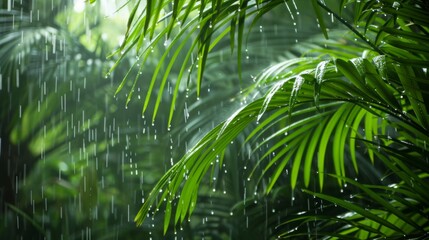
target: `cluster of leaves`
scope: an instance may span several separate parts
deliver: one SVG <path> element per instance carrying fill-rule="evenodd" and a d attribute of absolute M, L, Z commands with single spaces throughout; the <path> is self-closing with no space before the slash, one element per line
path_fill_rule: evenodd
<path fill-rule="evenodd" d="M 135 221 L 141 225 L 146 217 L 165 206 L 164 229 L 182 222 L 197 209 L 198 191 L 207 172 L 223 166 L 225 161 L 234 161 L 224 155 L 231 143 L 245 133 L 243 144 L 252 146 L 251 155 L 263 152 L 255 161 L 249 178 L 256 178 L 266 199 L 277 199 L 277 193 L 285 190 L 286 184 L 291 194 L 296 189 L 331 204 L 322 211 L 322 207 L 303 209 L 296 215 L 278 214 L 282 221 L 271 226 L 277 236 L 288 237 L 325 235 L 334 238 L 419 237 L 428 232 L 428 174 L 429 106 L 428 77 L 429 5 L 423 0 L 397 1 L 390 0 L 372 1 L 342 1 L 335 5 L 313 0 L 312 5 L 324 35 L 334 39 L 323 43 L 321 47 L 311 52 L 309 57 L 283 60 L 264 70 L 247 92 L 249 96 L 258 91 L 264 92 L 261 98 L 249 98 L 249 102 L 209 132 L 173 166 L 163 176 L 147 198 Z M 241 61 L 246 29 L 251 29 L 259 20 L 286 1 L 176 1 L 138 2 L 131 13 L 125 40 L 119 51 L 126 53 L 135 48 L 144 62 L 149 58 L 152 48 L 166 38 L 167 46 L 153 75 L 143 109 L 145 113 L 162 67 L 167 63 L 157 90 L 162 93 L 173 65 L 181 63 L 171 105 L 168 124 L 171 123 L 182 78 L 187 74 L 189 82 L 192 78 L 192 70 L 196 69 L 195 89 L 199 96 L 209 54 L 223 38 L 229 36 L 231 50 L 237 52 L 237 70 L 241 79 Z M 340 31 L 351 36 L 344 38 L 329 32 L 324 19 L 325 12 L 347 29 Z M 162 99 L 159 92 L 154 109 L 154 117 Z M 128 79 L 128 74 L 118 89 L 119 92 Z M 331 192 L 331 188 L 341 189 L 340 193 Z M 310 190 L 313 182 L 319 187 Z M 290 169 L 290 176 L 283 173 Z M 352 19 L 345 13 L 352 13 Z M 132 86 L 129 99 L 134 91 Z"/>

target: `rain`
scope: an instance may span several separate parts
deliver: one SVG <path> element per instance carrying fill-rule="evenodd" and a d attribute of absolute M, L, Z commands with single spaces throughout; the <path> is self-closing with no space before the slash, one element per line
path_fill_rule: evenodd
<path fill-rule="evenodd" d="M 337 4 L 344 15 L 327 7 L 323 1 L 285 1 L 281 3 L 260 1 L 233 4 L 223 12 L 214 12 L 215 0 L 205 6 L 198 0 L 186 19 L 184 12 L 175 13 L 173 2 L 166 4 L 156 20 L 143 22 L 141 12 L 151 5 L 145 1 L 109 0 L 8 0 L 2 2 L 0 12 L 0 170 L 0 239 L 272 239 L 292 237 L 318 239 L 320 230 L 336 235 L 357 233 L 352 237 L 388 236 L 390 230 L 398 231 L 389 223 L 397 221 L 404 225 L 399 234 L 418 236 L 425 230 L 427 206 L 423 200 L 427 166 L 420 168 L 405 161 L 409 155 L 428 165 L 427 126 L 426 92 L 416 93 L 420 85 L 427 86 L 427 68 L 404 68 L 392 79 L 385 69 L 391 60 L 386 49 L 393 48 L 396 40 L 380 41 L 362 29 L 369 27 L 352 23 L 353 5 Z M 412 86 L 402 77 L 412 71 L 418 83 Z M 365 221 L 351 222 L 362 217 L 377 221 L 378 229 Z M 419 210 L 412 217 L 401 213 L 408 207 Z M 394 1 L 393 10 L 399 11 L 403 6 Z M 402 196 L 406 193 L 415 198 L 410 200 Z M 356 86 L 346 91 L 339 87 Z M 351 68 L 353 74 L 342 74 Z M 385 30 L 398 34 L 398 29 Z M 177 1 L 184 10 L 184 1 Z M 363 81 L 354 79 L 363 74 Z M 401 69 L 399 63 L 391 69 Z"/>

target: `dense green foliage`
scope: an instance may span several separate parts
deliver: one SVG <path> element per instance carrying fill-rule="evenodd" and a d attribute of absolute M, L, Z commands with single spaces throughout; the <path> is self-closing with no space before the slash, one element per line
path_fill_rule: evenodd
<path fill-rule="evenodd" d="M 340 1 L 246 0 L 202 0 L 124 1 L 114 16 L 126 11 L 128 20 L 102 19 L 103 1 L 88 1 L 83 12 L 72 11 L 77 1 L 15 1 L 2 2 L 0 16 L 0 162 L 0 179 L 0 238 L 67 239 L 254 239 L 301 238 L 365 239 L 372 238 L 404 239 L 425 239 L 429 230 L 429 153 L 426 145 L 429 140 L 429 79 L 427 71 L 429 64 L 429 5 L 423 0 L 344 0 Z"/>
<path fill-rule="evenodd" d="M 241 203 L 231 210 L 244 209 L 248 218 L 259 219 L 265 217 L 266 225 L 254 228 L 255 232 L 265 230 L 268 235 L 287 237 L 296 236 L 320 236 L 360 238 L 387 237 L 399 238 L 424 236 L 428 229 L 428 204 L 427 200 L 428 152 L 426 146 L 429 135 L 427 76 L 429 27 L 428 6 L 425 1 L 343 1 L 333 4 L 310 0 L 323 34 L 332 39 L 311 50 L 305 57 L 282 60 L 261 72 L 243 96 L 250 96 L 245 104 L 222 123 L 210 131 L 173 166 L 166 173 L 151 192 L 136 218 L 137 224 L 142 224 L 146 217 L 164 208 L 164 230 L 172 223 L 181 223 L 198 208 L 198 193 L 205 174 L 210 171 L 214 180 L 225 164 L 250 166 L 250 172 L 238 176 L 255 180 L 255 184 L 243 184 L 254 191 L 256 204 L 247 204 L 245 192 Z M 195 88 L 198 96 L 208 70 L 210 53 L 228 35 L 232 51 L 237 53 L 237 76 L 242 80 L 242 50 L 248 46 L 244 35 L 265 15 L 274 14 L 277 7 L 284 6 L 285 1 L 269 1 L 161 1 L 136 4 L 129 19 L 126 39 L 121 49 L 126 52 L 134 48 L 145 57 L 149 49 L 165 38 L 171 41 L 163 56 L 173 55 L 170 60 L 160 59 L 159 68 L 167 61 L 168 65 L 162 78 L 157 79 L 158 67 L 154 73 L 143 109 L 146 113 L 152 88 L 159 79 L 161 92 L 168 78 L 169 67 L 174 65 L 178 55 L 186 52 L 176 83 L 176 90 L 187 68 L 195 71 Z M 278 213 L 267 215 L 267 202 L 285 201 L 283 197 L 294 194 L 294 189 L 300 192 L 298 201 L 308 203 L 295 207 L 282 206 Z M 237 138 L 242 146 L 248 146 L 249 152 L 237 158 L 249 158 L 243 161 L 226 153 Z M 340 26 L 340 32 L 330 33 L 325 18 L 327 12 Z M 179 94 L 174 91 L 169 124 L 173 116 L 174 100 Z M 265 203 L 265 211 L 251 211 L 262 207 L 258 202 Z M 160 101 L 156 101 L 154 108 L 154 118 Z M 191 41 L 191 46 L 184 50 L 184 43 Z M 188 58 L 194 54 L 197 60 L 190 62 Z M 262 97 L 253 97 L 254 92 L 262 93 Z M 292 18 L 300 12 L 290 11 Z"/>

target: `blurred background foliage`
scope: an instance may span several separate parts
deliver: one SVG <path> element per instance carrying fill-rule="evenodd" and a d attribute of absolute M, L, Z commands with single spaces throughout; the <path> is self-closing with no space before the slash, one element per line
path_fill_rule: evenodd
<path fill-rule="evenodd" d="M 156 128 L 146 122 L 141 116 L 140 105 L 131 104 L 125 109 L 124 96 L 114 96 L 118 80 L 135 60 L 131 59 L 113 74 L 106 76 L 107 71 L 112 67 L 113 61 L 106 58 L 120 42 L 126 18 L 113 12 L 120 7 L 117 2 L 99 3 L 90 6 L 82 1 L 2 1 L 1 18 L 0 74 L 1 108 L 1 218 L 0 237 L 10 239 L 116 239 L 120 237 L 142 236 L 157 235 L 156 229 L 150 230 L 135 227 L 133 217 L 145 191 L 149 191 L 153 182 L 164 170 L 163 159 L 171 158 L 166 128 Z"/>
<path fill-rule="evenodd" d="M 382 1 L 380 7 L 371 1 L 325 1 L 345 20 L 376 44 L 375 49 L 351 32 L 343 22 L 321 8 L 323 14 L 316 18 L 313 6 L 317 1 L 253 1 L 249 5 L 259 3 L 263 14 L 249 7 L 245 20 L 237 20 L 237 35 L 227 32 L 230 18 L 212 24 L 215 32 L 212 38 L 219 40 L 204 60 L 204 75 L 199 74 L 201 52 L 193 44 L 202 38 L 200 29 L 204 26 L 197 6 L 189 14 L 190 27 L 162 15 L 172 10 L 169 1 L 159 1 L 153 7 L 161 12 L 153 27 L 144 32 L 139 22 L 145 15 L 132 19 L 133 13 L 146 13 L 145 2 L 110 0 L 85 2 L 81 0 L 4 0 L 1 5 L 0 20 L 0 155 L 1 237 L 8 239 L 268 239 L 280 237 L 317 238 L 323 236 L 356 239 L 373 237 L 410 238 L 424 237 L 428 220 L 427 199 L 424 190 L 427 185 L 428 153 L 426 148 L 427 130 L 427 50 L 418 46 L 427 44 L 429 21 L 419 11 L 411 22 L 409 9 L 428 9 L 423 1 Z M 363 91 L 345 80 L 380 74 L 383 81 L 394 84 L 383 89 L 387 94 Z M 326 152 L 325 177 L 321 180 L 315 151 L 310 143 L 318 140 L 325 127 L 337 134 L 325 134 Z M 202 183 L 180 194 L 156 182 L 175 183 L 182 189 L 184 185 L 181 180 L 196 177 Z M 417 93 L 401 80 L 405 74 L 414 74 L 421 92 Z M 180 196 L 187 196 L 193 212 L 176 212 Z M 224 6 L 231 11 L 226 16 L 242 16 L 235 1 L 225 1 Z M 194 157 L 198 160 L 195 168 L 189 168 L 186 160 Z M 215 152 L 199 158 L 198 148 Z M 354 134 L 334 130 L 354 126 Z M 137 214 L 143 202 L 149 214 Z M 340 155 L 345 158 L 341 170 L 337 172 Z M 379 68 L 368 74 L 369 62 Z M 306 162 L 294 159 L 300 151 Z M 171 24 L 171 36 L 181 36 L 176 39 L 165 34 Z M 199 169 L 201 175 L 189 173 L 190 169 Z M 304 84 L 296 80 L 298 75 L 306 79 Z M 218 135 L 205 143 L 199 140 Z M 135 215 L 142 225 L 135 227 Z M 178 166 L 182 168 L 175 173 L 170 170 Z M 412 70 L 403 64 L 415 64 Z M 393 10 L 404 7 L 398 15 Z M 417 112 L 417 105 L 426 107 Z"/>

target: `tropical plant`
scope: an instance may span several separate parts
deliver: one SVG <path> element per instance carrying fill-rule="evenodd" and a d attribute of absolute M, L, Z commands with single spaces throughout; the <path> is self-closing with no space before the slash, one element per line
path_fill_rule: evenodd
<path fill-rule="evenodd" d="M 424 238 L 429 230 L 428 205 L 428 151 L 426 145 L 429 138 L 428 76 L 429 6 L 424 0 L 400 0 L 323 2 L 318 0 L 305 2 L 312 5 L 322 33 L 331 40 L 319 40 L 307 45 L 298 41 L 297 46 L 305 56 L 291 59 L 291 49 L 279 54 L 276 63 L 262 71 L 251 86 L 236 97 L 246 101 L 237 111 L 207 133 L 168 170 L 149 194 L 135 220 L 139 226 L 150 216 L 164 208 L 164 232 L 172 224 L 182 223 L 194 213 L 201 211 L 197 204 L 198 192 L 206 192 L 202 183 L 207 172 L 211 171 L 210 180 L 226 165 L 240 166 L 238 178 L 245 182 L 249 179 L 248 191 L 253 196 L 239 194 L 237 205 L 229 209 L 235 219 L 243 219 L 236 215 L 244 210 L 244 216 L 264 225 L 256 224 L 254 230 L 270 237 L 320 237 L 360 239 L 365 238 Z M 185 1 L 170 1 L 138 1 L 130 15 L 125 39 L 118 52 L 127 53 L 135 50 L 142 61 L 138 68 L 142 69 L 157 45 L 166 44 L 166 48 L 153 74 L 143 106 L 143 113 L 147 111 L 153 93 L 159 94 L 153 105 L 153 119 L 156 115 L 173 66 L 179 66 L 179 73 L 171 83 L 174 87 L 169 117 L 167 123 L 170 128 L 183 80 L 188 78 L 187 87 L 194 88 L 198 98 L 210 65 L 210 53 L 218 48 L 229 35 L 230 49 L 236 53 L 237 79 L 245 78 L 242 66 L 246 35 L 265 16 L 286 5 L 286 13 L 293 21 L 301 11 L 294 1 Z M 228 153 L 232 142 L 240 140 L 244 150 Z M 333 31 L 327 23 L 329 18 L 338 25 L 339 31 Z M 285 201 L 298 203 L 288 213 Z M 130 100 L 138 80 L 136 76 L 128 96 Z M 131 75 L 127 74 L 117 92 L 121 90 Z M 250 171 L 241 169 L 247 163 Z M 305 51 L 305 46 L 311 46 L 313 50 Z M 280 209 L 268 214 L 270 208 Z M 241 162 L 236 159 L 248 159 Z"/>

